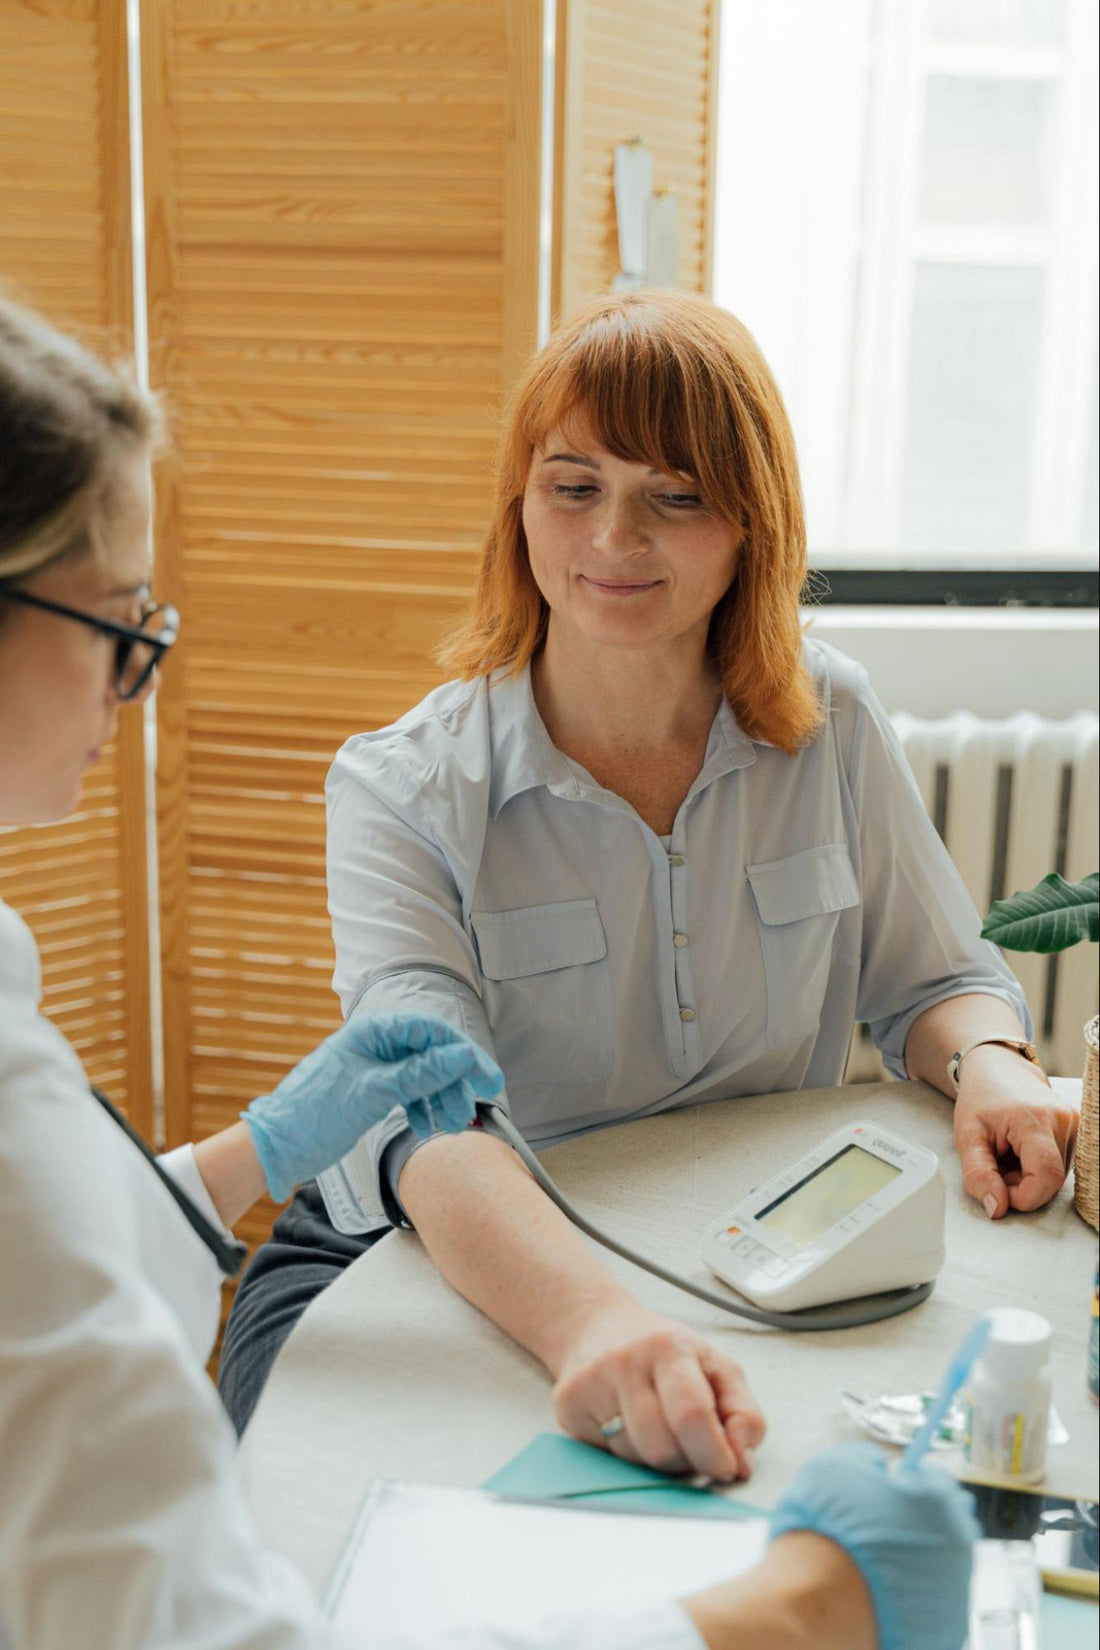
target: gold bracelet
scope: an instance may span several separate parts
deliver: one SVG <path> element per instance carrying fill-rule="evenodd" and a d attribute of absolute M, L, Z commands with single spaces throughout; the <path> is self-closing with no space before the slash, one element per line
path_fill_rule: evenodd
<path fill-rule="evenodd" d="M 1020 1055 L 1037 1068 L 1047 1086 L 1051 1086 L 1049 1077 L 1039 1057 L 1035 1045 L 1026 1039 L 996 1035 L 985 1035 L 973 1039 L 953 1054 L 946 1067 L 948 1077 L 957 1092 L 959 1086 L 961 1066 L 966 1057 L 977 1047 L 988 1044 L 1000 1045 L 1016 1050 Z"/>

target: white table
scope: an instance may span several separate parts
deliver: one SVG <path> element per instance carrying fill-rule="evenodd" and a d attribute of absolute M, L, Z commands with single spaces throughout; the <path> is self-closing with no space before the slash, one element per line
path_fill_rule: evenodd
<path fill-rule="evenodd" d="M 759 1505 L 770 1506 L 803 1459 L 825 1445 L 859 1435 L 838 1404 L 838 1388 L 896 1394 L 936 1387 L 948 1358 L 976 1312 L 992 1305 L 1021 1305 L 1041 1311 L 1054 1325 L 1054 1400 L 1070 1432 L 1070 1444 L 1050 1452 L 1048 1480 L 1056 1492 L 1097 1498 L 1098 1419 L 1084 1380 L 1096 1237 L 1073 1210 L 1069 1186 L 1044 1211 L 992 1224 L 962 1190 L 947 1101 L 920 1083 L 881 1083 L 712 1103 L 603 1131 L 545 1152 L 542 1160 L 568 1196 L 602 1227 L 710 1284 L 715 1281 L 696 1256 L 696 1238 L 714 1213 L 845 1121 L 865 1116 L 939 1153 L 948 1188 L 947 1262 L 929 1302 L 898 1318 L 848 1331 L 797 1335 L 742 1323 L 600 1251 L 641 1300 L 692 1325 L 741 1360 L 770 1423 L 751 1484 L 730 1492 Z M 288 1339 L 242 1444 L 242 1469 L 265 1542 L 293 1557 L 318 1589 L 326 1584 L 367 1484 L 378 1474 L 462 1486 L 478 1485 L 540 1432 L 555 1429 L 549 1380 L 541 1366 L 444 1284 L 414 1234 L 395 1231 L 384 1238 L 315 1301 Z"/>

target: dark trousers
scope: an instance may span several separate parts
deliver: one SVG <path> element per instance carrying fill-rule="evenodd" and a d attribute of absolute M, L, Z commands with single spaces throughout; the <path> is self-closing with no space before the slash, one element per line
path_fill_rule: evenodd
<path fill-rule="evenodd" d="M 311 1301 L 339 1276 L 345 1267 L 372 1246 L 385 1231 L 357 1236 L 342 1235 L 330 1223 L 315 1180 L 299 1187 L 290 1206 L 277 1219 L 270 1240 L 260 1247 L 240 1283 L 225 1330 L 219 1366 L 218 1385 L 222 1400 L 239 1435 L 250 1418 L 277 1355 L 297 1321 Z"/>

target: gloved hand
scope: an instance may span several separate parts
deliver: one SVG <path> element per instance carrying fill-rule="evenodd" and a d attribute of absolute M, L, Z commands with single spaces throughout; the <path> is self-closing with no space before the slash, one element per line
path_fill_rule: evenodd
<path fill-rule="evenodd" d="M 422 1138 L 440 1130 L 459 1133 L 474 1120 L 477 1099 L 494 1097 L 504 1084 L 501 1070 L 476 1044 L 441 1019 L 423 1015 L 392 1015 L 375 1018 L 365 1015 L 349 1021 L 300 1062 L 269 1094 L 255 1099 L 241 1115 L 247 1125 L 272 1198 L 284 1202 L 297 1185 L 330 1167 L 396 1106 L 404 1107 L 410 1127 Z"/>
<path fill-rule="evenodd" d="M 857 1443 L 821 1452 L 805 1464 L 778 1503 L 769 1522 L 771 1539 L 795 1530 L 809 1530 L 833 1540 L 845 1550 L 861 1570 L 872 1598 L 881 1650 L 960 1650 L 967 1636 L 972 1542 L 980 1536 L 970 1496 L 951 1476 L 930 1464 L 908 1473 L 887 1472 L 886 1455 L 872 1443 Z"/>

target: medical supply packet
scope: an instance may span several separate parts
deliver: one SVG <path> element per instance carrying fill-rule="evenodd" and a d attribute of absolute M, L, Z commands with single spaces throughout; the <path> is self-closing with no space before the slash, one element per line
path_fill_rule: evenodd
<path fill-rule="evenodd" d="M 934 1392 L 877 1396 L 870 1398 L 842 1388 L 839 1394 L 844 1411 L 861 1429 L 878 1442 L 899 1446 L 906 1445 L 923 1423 L 936 1396 Z M 961 1448 L 965 1440 L 967 1427 L 967 1413 L 965 1399 L 960 1397 L 948 1409 L 929 1446 L 933 1450 Z M 1055 1406 L 1051 1403 L 1048 1416 L 1048 1447 L 1057 1447 L 1068 1442 L 1069 1434 Z"/>

